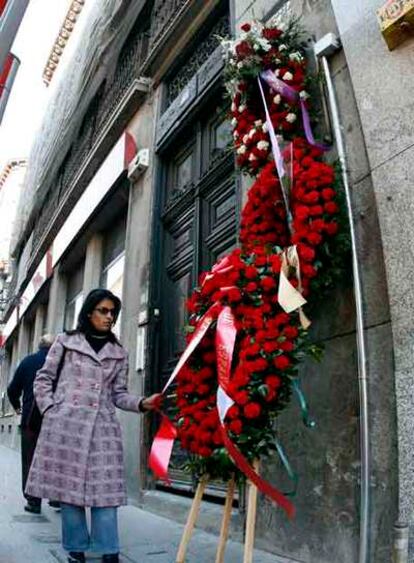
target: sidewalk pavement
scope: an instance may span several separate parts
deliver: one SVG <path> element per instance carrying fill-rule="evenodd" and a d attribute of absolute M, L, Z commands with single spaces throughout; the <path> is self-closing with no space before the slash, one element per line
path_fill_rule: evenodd
<path fill-rule="evenodd" d="M 60 544 L 60 511 L 50 508 L 45 501 L 41 515 L 33 515 L 23 511 L 24 501 L 21 494 L 20 467 L 20 453 L 0 445 L 0 563 L 66 563 L 66 558 Z M 119 509 L 119 523 L 121 546 L 121 563 L 175 563 L 175 557 L 184 526 L 169 520 L 132 506 L 126 506 Z M 217 545 L 217 536 L 195 529 L 187 554 L 186 563 L 213 563 L 215 559 L 215 552 Z M 243 546 L 237 542 L 229 541 L 227 546 L 225 559 L 226 563 L 241 563 L 243 559 Z M 287 560 L 262 551 L 255 550 L 254 563 L 289 563 Z M 101 558 L 91 555 L 87 560 L 98 562 Z"/>

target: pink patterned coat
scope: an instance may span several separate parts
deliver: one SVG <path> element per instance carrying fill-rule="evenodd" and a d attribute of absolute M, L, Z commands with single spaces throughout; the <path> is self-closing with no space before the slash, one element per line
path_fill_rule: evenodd
<path fill-rule="evenodd" d="M 140 397 L 127 393 L 128 360 L 126 351 L 120 344 L 109 342 L 96 354 L 82 334 L 61 334 L 56 339 L 48 354 L 45 364 L 38 373 L 34 385 L 34 393 L 40 412 L 45 413 L 25 492 L 31 495 L 81 506 L 118 506 L 126 503 L 126 489 L 125 485 L 121 428 L 115 413 L 115 407 L 138 413 Z M 52 393 L 52 386 L 65 348 L 65 355 L 56 392 Z"/>

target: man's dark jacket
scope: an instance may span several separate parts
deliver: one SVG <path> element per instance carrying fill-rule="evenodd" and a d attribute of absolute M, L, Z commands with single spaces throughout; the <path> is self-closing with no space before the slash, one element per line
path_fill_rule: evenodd
<path fill-rule="evenodd" d="M 23 400 L 21 426 L 25 427 L 32 405 L 34 399 L 33 390 L 33 385 L 37 372 L 44 364 L 49 348 L 41 348 L 39 351 L 24 358 L 17 368 L 11 382 L 8 387 L 7 392 L 10 402 L 15 410 L 21 408 L 21 403 L 20 399 L 23 392 Z"/>

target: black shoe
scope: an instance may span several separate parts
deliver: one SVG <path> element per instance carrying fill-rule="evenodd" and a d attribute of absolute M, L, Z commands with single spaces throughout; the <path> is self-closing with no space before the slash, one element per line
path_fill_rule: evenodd
<path fill-rule="evenodd" d="M 49 500 L 48 505 L 53 508 L 60 508 L 60 502 L 58 501 Z"/>
<path fill-rule="evenodd" d="M 102 563 L 119 563 L 119 554 L 104 554 L 102 558 Z"/>
<path fill-rule="evenodd" d="M 83 552 L 69 552 L 68 563 L 85 563 L 85 556 Z"/>
<path fill-rule="evenodd" d="M 36 514 L 40 514 L 41 512 L 41 506 L 28 503 L 24 506 L 24 510 L 31 513 Z"/>

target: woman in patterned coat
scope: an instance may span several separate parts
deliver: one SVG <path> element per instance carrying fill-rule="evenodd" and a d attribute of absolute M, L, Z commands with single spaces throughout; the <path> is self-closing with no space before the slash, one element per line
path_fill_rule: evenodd
<path fill-rule="evenodd" d="M 34 393 L 43 421 L 25 492 L 33 496 L 60 501 L 62 509 L 62 541 L 64 549 L 69 552 L 69 562 L 85 561 L 84 551 L 103 553 L 102 562 L 118 563 L 119 545 L 117 527 L 117 507 L 127 503 L 124 470 L 121 429 L 115 413 L 115 407 L 137 413 L 154 409 L 162 398 L 159 394 L 144 398 L 127 393 L 128 364 L 127 353 L 111 331 L 120 312 L 121 302 L 115 295 L 105 289 L 96 289 L 88 295 L 79 314 L 77 330 L 59 335 L 50 349 L 43 368 L 39 370 L 34 385 Z M 85 507 L 91 507 L 91 532 L 86 528 Z M 58 379 L 56 391 L 52 391 Z"/>

